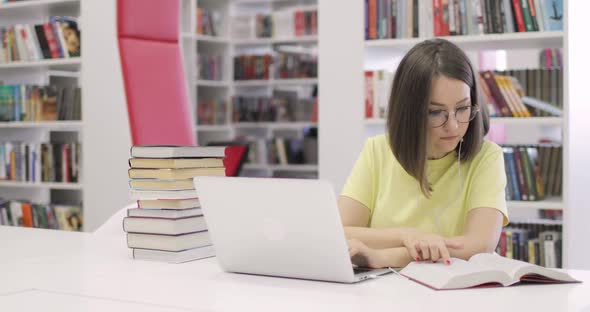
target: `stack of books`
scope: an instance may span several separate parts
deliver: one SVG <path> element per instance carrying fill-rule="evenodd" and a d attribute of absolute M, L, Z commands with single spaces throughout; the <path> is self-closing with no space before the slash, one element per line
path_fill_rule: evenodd
<path fill-rule="evenodd" d="M 200 259 L 214 256 L 214 251 L 193 182 L 193 176 L 225 176 L 224 158 L 225 154 L 225 147 L 169 146 L 132 146 L 131 153 L 129 174 L 132 199 L 137 200 L 138 208 L 128 209 L 128 215 L 123 221 L 123 227 L 127 235 L 127 243 L 135 259 L 152 260 L 177 263 Z"/>

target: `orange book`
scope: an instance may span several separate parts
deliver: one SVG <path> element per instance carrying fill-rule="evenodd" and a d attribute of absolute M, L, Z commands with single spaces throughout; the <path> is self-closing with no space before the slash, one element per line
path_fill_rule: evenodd
<path fill-rule="evenodd" d="M 513 100 L 509 95 L 506 89 L 506 86 L 503 79 L 503 76 L 497 75 L 495 75 L 494 78 L 497 85 L 501 94 L 503 97 L 512 115 L 512 117 L 522 117 Z"/>
<path fill-rule="evenodd" d="M 517 105 L 517 106 L 521 113 L 522 117 L 529 117 L 533 116 L 531 114 L 525 105 L 522 101 L 521 97 L 518 92 L 517 88 L 514 85 L 510 77 L 506 76 L 505 78 L 504 76 L 504 81 L 507 88 L 508 92 L 512 97 Z"/>
<path fill-rule="evenodd" d="M 197 19 L 196 32 L 197 34 L 201 34 L 203 33 L 202 12 L 202 8 L 197 8 Z"/>
<path fill-rule="evenodd" d="M 21 205 L 22 212 L 23 218 L 23 226 L 26 227 L 33 227 L 33 218 L 32 207 L 31 203 L 22 202 Z"/>

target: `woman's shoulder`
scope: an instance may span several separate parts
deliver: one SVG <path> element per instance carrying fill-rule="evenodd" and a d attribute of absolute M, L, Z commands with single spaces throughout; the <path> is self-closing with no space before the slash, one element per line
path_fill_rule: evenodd
<path fill-rule="evenodd" d="M 481 164 L 485 163 L 494 162 L 498 160 L 499 158 L 503 156 L 503 152 L 502 147 L 495 143 L 488 140 L 484 140 L 480 150 L 473 159 L 472 162 L 474 164 Z"/>
<path fill-rule="evenodd" d="M 488 140 L 484 140 L 480 151 L 477 156 L 481 156 L 483 157 L 491 155 L 495 155 L 502 154 L 502 147 L 501 147 L 497 144 L 493 142 Z"/>
<path fill-rule="evenodd" d="M 386 134 L 381 134 L 379 135 L 373 136 L 368 138 L 366 142 L 366 146 L 370 147 L 375 153 L 382 153 L 390 151 L 388 139 Z"/>

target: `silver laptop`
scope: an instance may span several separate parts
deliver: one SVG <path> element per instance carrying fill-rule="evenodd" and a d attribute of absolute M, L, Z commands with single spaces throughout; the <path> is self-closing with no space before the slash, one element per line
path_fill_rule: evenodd
<path fill-rule="evenodd" d="M 347 244 L 337 206 L 337 201 L 332 185 L 324 181 L 292 179 L 219 177 L 195 177 L 194 182 L 219 263 L 224 271 L 232 272 L 336 282 L 353 283 L 390 272 L 388 269 L 375 270 L 354 268 L 349 256 Z"/>

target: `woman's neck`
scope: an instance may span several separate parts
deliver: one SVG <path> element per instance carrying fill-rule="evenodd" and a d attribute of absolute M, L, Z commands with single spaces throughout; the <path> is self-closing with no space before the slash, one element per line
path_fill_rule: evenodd
<path fill-rule="evenodd" d="M 430 153 L 427 158 L 429 160 L 435 160 L 443 158 L 453 152 L 455 150 L 444 153 Z"/>

